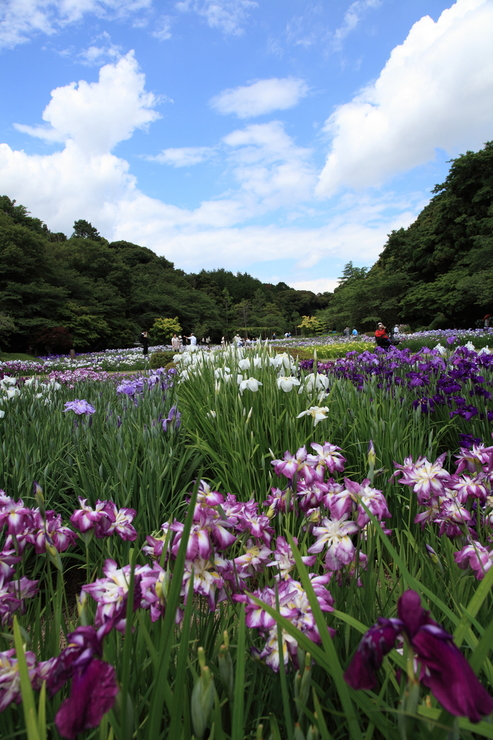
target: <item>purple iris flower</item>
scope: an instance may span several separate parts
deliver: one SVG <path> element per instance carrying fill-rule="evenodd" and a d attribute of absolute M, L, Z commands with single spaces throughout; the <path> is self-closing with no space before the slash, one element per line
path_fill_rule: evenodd
<path fill-rule="evenodd" d="M 40 688 L 42 682 L 46 681 L 49 694 L 53 696 L 72 678 L 71 694 L 62 704 L 55 718 L 55 723 L 61 735 L 69 739 L 74 738 L 83 730 L 93 728 L 98 726 L 104 714 L 112 708 L 116 696 L 119 690 L 114 667 L 101 660 L 103 639 L 113 629 L 114 622 L 109 620 L 98 630 L 91 626 L 81 626 L 67 636 L 67 646 L 59 656 L 38 664 L 36 671 L 36 679 L 33 684 L 34 688 Z"/>
<path fill-rule="evenodd" d="M 65 403 L 64 412 L 71 410 L 78 415 L 91 415 L 95 413 L 95 408 L 84 399 L 75 399 L 74 401 Z"/>
<path fill-rule="evenodd" d="M 71 739 L 76 738 L 79 733 L 86 729 L 94 728 L 98 726 L 104 714 L 108 712 L 112 707 L 119 689 L 116 680 L 114 666 L 94 658 L 84 670 L 75 674 L 73 678 L 70 696 L 63 702 L 56 716 L 55 722 L 58 730 L 63 737 Z"/>
<path fill-rule="evenodd" d="M 169 411 L 168 417 L 161 422 L 163 431 L 167 432 L 169 427 L 177 429 L 181 426 L 181 413 L 178 411 L 176 406 L 172 406 Z"/>
<path fill-rule="evenodd" d="M 400 598 L 397 605 L 398 619 L 389 619 L 381 618 L 364 636 L 344 676 L 347 683 L 354 689 L 372 689 L 378 684 L 374 673 L 381 665 L 384 657 L 394 647 L 398 637 L 402 636 L 414 653 L 420 665 L 419 681 L 429 689 L 448 712 L 455 716 L 467 716 L 471 722 L 478 722 L 493 711 L 493 700 L 481 684 L 467 661 L 453 641 L 453 637 L 432 619 L 422 606 L 419 594 L 412 590 L 408 590 Z"/>

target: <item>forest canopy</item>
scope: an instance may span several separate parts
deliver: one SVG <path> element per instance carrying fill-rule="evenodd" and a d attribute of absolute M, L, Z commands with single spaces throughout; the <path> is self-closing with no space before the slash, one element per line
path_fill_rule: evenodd
<path fill-rule="evenodd" d="M 20 351 L 31 348 L 35 352 L 66 352 L 72 347 L 80 351 L 132 346 L 142 330 L 151 328 L 158 318 L 176 318 L 185 334 L 193 332 L 199 337 L 210 336 L 212 341 L 219 341 L 223 334 L 231 336 L 239 330 L 244 334 L 269 336 L 274 332 L 296 331 L 303 314 L 312 314 L 327 306 L 329 296 L 294 290 L 282 282 L 277 285 L 264 284 L 246 273 L 234 273 L 221 269 L 190 274 L 174 268 L 173 263 L 145 247 L 125 241 L 108 242 L 91 223 L 82 219 L 75 222 L 71 237 L 51 232 L 43 222 L 30 216 L 26 207 L 5 196 L 0 196 L 0 347 Z"/>
<path fill-rule="evenodd" d="M 319 294 L 290 288 L 286 283 L 266 284 L 248 274 L 220 269 L 187 274 L 148 248 L 125 241 L 108 242 L 92 224 L 82 218 L 74 223 L 72 236 L 50 231 L 49 227 L 7 196 L 0 196 L 0 345 L 2 349 L 59 352 L 133 346 L 141 330 L 150 329 L 157 318 L 176 318 L 185 333 L 194 332 L 197 337 L 210 336 L 213 342 L 236 333 L 265 336 L 300 333 L 299 325 L 316 327 L 318 332 L 342 331 L 345 326 L 355 327 L 360 331 L 372 331 L 376 322 L 410 324 L 413 328 L 470 327 L 491 309 L 493 289 L 493 141 L 478 152 L 468 152 L 452 161 L 446 181 L 433 189 L 433 198 L 410 227 L 392 232 L 377 262 L 369 269 L 347 263 L 335 292 Z"/>

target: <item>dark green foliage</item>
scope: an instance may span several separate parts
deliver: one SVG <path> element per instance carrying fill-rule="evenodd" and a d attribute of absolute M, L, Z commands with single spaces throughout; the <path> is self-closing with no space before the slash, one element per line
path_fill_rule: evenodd
<path fill-rule="evenodd" d="M 149 361 L 149 368 L 154 369 L 163 368 L 172 363 L 175 352 L 171 351 L 159 351 L 151 354 Z"/>
<path fill-rule="evenodd" d="M 67 353 L 74 345 L 72 337 L 69 331 L 64 326 L 58 326 L 42 329 L 37 334 L 35 339 L 36 345 L 44 354 L 50 354 L 54 353 L 58 354 Z"/>
<path fill-rule="evenodd" d="M 40 219 L 31 217 L 28 214 L 29 212 L 25 206 L 21 205 L 15 205 L 16 201 L 11 199 L 4 195 L 5 196 L 0 196 L 0 212 L 6 213 L 11 218 L 14 223 L 24 226 L 37 233 L 48 234 L 48 228 Z"/>
<path fill-rule="evenodd" d="M 96 228 L 92 226 L 92 224 L 83 219 L 74 222 L 74 231 L 72 237 L 88 239 L 95 241 L 99 241 L 102 239 L 99 233 Z"/>
<path fill-rule="evenodd" d="M 109 243 L 92 224 L 82 219 L 75 222 L 73 234 L 68 240 L 64 234 L 50 232 L 42 222 L 27 215 L 27 209 L 4 196 L 0 200 L 0 312 L 10 320 L 2 334 L 2 340 L 9 343 L 8 349 L 19 350 L 28 348 L 42 352 L 60 344 L 51 342 L 51 332 L 63 326 L 77 351 L 133 346 L 140 332 L 151 328 L 157 318 L 176 318 L 186 335 L 193 331 L 197 337 L 208 337 L 218 343 L 223 335 L 230 338 L 238 331 L 264 335 L 281 334 L 288 328 L 294 335 L 302 312 L 311 313 L 327 304 L 327 297 L 290 289 L 286 284 L 266 285 L 247 274 L 218 270 L 189 275 L 175 268 L 172 262 L 146 248 L 123 240 Z"/>
<path fill-rule="evenodd" d="M 41 220 L 30 216 L 26 208 L 5 196 L 0 196 L 0 315 L 6 316 L 1 333 L 4 349 L 18 351 L 39 348 L 41 333 L 64 326 L 78 351 L 133 346 L 141 330 L 149 330 L 157 318 L 177 318 L 186 335 L 193 331 L 197 337 L 208 336 L 216 343 L 224 336 L 230 340 L 235 333 L 268 336 L 288 331 L 296 335 L 303 316 L 316 316 L 327 331 L 356 327 L 360 331 L 373 331 L 378 320 L 390 327 L 395 323 L 410 324 L 414 327 L 474 327 L 484 315 L 493 311 L 493 143 L 488 143 L 480 152 L 468 152 L 453 161 L 446 181 L 434 189 L 434 196 L 410 228 L 392 232 L 378 261 L 370 270 L 347 263 L 335 292 L 320 294 L 290 289 L 285 283 L 265 284 L 249 275 L 220 269 L 188 275 L 149 249 L 124 241 L 108 243 L 92 224 L 82 219 L 75 222 L 73 234 L 68 240 L 63 233 L 52 233 Z"/>
<path fill-rule="evenodd" d="M 480 152 L 468 152 L 453 160 L 447 180 L 433 189 L 435 195 L 410 227 L 392 232 L 378 261 L 369 271 L 348 264 L 327 308 L 318 315 L 327 327 L 342 330 L 345 325 L 355 326 L 361 330 L 373 329 L 376 321 L 381 320 L 389 327 L 396 323 L 411 323 L 415 326 L 470 328 L 486 313 L 492 313 L 493 279 L 493 142 L 488 142 Z"/>

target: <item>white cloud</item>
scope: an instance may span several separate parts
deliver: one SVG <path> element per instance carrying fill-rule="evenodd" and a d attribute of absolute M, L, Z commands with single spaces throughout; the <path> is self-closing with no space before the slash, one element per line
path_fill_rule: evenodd
<path fill-rule="evenodd" d="M 171 25 L 172 19 L 168 16 L 161 16 L 155 25 L 152 35 L 161 41 L 169 40 L 171 37 Z"/>
<path fill-rule="evenodd" d="M 244 32 L 242 26 L 246 21 L 250 10 L 258 6 L 258 3 L 253 0 L 181 0 L 180 2 L 176 2 L 175 6 L 179 11 L 186 12 L 194 12 L 205 18 L 208 25 L 213 28 L 217 28 L 227 35 L 240 35 Z"/>
<path fill-rule="evenodd" d="M 119 59 L 122 55 L 121 47 L 112 43 L 108 33 L 104 31 L 97 40 L 103 42 L 99 45 L 93 44 L 78 54 L 78 57 L 82 63 L 88 66 L 99 65 L 107 61 L 114 61 Z"/>
<path fill-rule="evenodd" d="M 328 197 L 342 187 L 360 188 L 378 185 L 393 175 L 434 159 L 436 147 L 454 153 L 467 148 L 479 148 L 491 135 L 491 113 L 493 109 L 493 0 L 458 0 L 451 8 L 443 12 L 436 23 L 427 15 L 414 25 L 404 43 L 395 48 L 376 82 L 366 88 L 349 103 L 339 106 L 326 122 L 325 131 L 332 136 L 332 147 L 321 175 L 317 190 L 318 195 Z"/>
<path fill-rule="evenodd" d="M 282 259 L 299 260 L 296 266 L 297 276 L 300 283 L 314 265 L 326 258 L 367 263 L 375 261 L 382 249 L 391 230 L 407 226 L 415 219 L 416 213 L 406 212 L 384 218 L 377 224 L 364 222 L 356 206 L 351 211 L 329 220 L 326 225 L 316 228 L 303 228 L 270 226 L 217 227 L 206 228 L 195 220 L 196 212 L 173 212 L 157 201 L 135 194 L 133 199 L 120 203 L 113 238 L 125 239 L 148 247 L 172 260 L 181 268 L 188 271 L 221 267 L 235 271 L 248 270 L 253 263 L 262 263 Z"/>
<path fill-rule="evenodd" d="M 111 150 L 118 142 L 129 138 L 135 129 L 144 127 L 159 116 L 153 108 L 156 98 L 144 90 L 145 80 L 131 52 L 114 64 L 107 65 L 100 69 L 99 82 L 89 83 L 83 81 L 55 89 L 42 117 L 50 127 L 34 126 L 16 126 L 21 131 L 47 140 L 64 142 L 64 150 L 48 155 L 29 155 L 22 151 L 14 151 L 6 144 L 0 144 L 0 189 L 27 206 L 54 229 L 70 233 L 73 220 L 80 218 L 94 219 L 103 233 L 112 233 L 120 201 L 134 197 L 137 191 L 135 179 L 128 174 L 128 163 L 111 154 Z"/>
<path fill-rule="evenodd" d="M 291 282 L 290 286 L 297 290 L 304 290 L 311 291 L 316 294 L 327 292 L 333 292 L 335 288 L 339 285 L 339 280 L 336 278 L 318 278 L 318 279 L 302 281 Z"/>
<path fill-rule="evenodd" d="M 308 92 L 308 87 L 302 79 L 290 77 L 286 78 L 275 78 L 259 80 L 248 85 L 223 91 L 218 95 L 211 99 L 210 104 L 213 109 L 222 114 L 234 114 L 239 118 L 247 118 L 262 115 L 277 110 L 284 110 L 295 106 Z"/>
<path fill-rule="evenodd" d="M 24 204 L 53 230 L 69 234 L 76 219 L 84 218 L 90 221 L 109 239 L 126 239 L 150 248 L 174 261 L 178 267 L 190 271 L 220 267 L 235 270 L 248 270 L 251 264 L 287 258 L 297 261 L 298 280 L 313 278 L 307 272 L 327 257 L 366 262 L 376 258 L 390 230 L 408 225 L 417 214 L 414 204 L 396 202 L 393 197 L 376 201 L 347 194 L 337 204 L 338 213 L 327 214 L 323 225 L 315 228 L 252 225 L 251 220 L 277 208 L 299 209 L 300 203 L 311 196 L 316 178 L 309 149 L 297 146 L 278 121 L 249 125 L 230 133 L 214 148 L 202 147 L 164 150 L 165 157 L 176 162 L 214 152 L 214 156 L 225 155 L 229 171 L 238 185 L 216 199 L 202 202 L 196 209 L 184 209 L 149 197 L 140 191 L 136 179 L 129 172 L 129 163 L 111 153 L 114 146 L 156 118 L 155 98 L 145 91 L 145 81 L 131 53 L 116 63 L 102 67 L 98 83 L 81 82 L 55 89 L 43 116 L 50 128 L 35 126 L 22 128 L 29 134 L 63 142 L 63 149 L 48 155 L 31 155 L 0 144 L 0 191 Z"/>
<path fill-rule="evenodd" d="M 170 165 L 177 168 L 180 167 L 191 166 L 207 160 L 212 156 L 216 150 L 212 147 L 183 147 L 179 148 L 167 148 L 157 155 L 145 158 L 150 161 L 155 161 L 164 164 Z"/>
<path fill-rule="evenodd" d="M 367 10 L 378 8 L 381 4 L 382 0 L 355 0 L 349 7 L 344 16 L 343 23 L 333 34 L 333 43 L 335 48 L 340 49 L 343 41 L 356 27 L 359 24 Z"/>
<path fill-rule="evenodd" d="M 151 6 L 153 0 L 4 0 L 0 6 L 0 47 L 12 48 L 18 44 L 27 42 L 34 35 L 38 33 L 53 35 L 69 24 L 77 22 L 86 14 L 93 14 L 99 17 L 119 17 L 126 16 Z"/>
<path fill-rule="evenodd" d="M 236 130 L 224 137 L 223 141 L 231 151 L 230 158 L 234 175 L 241 187 L 242 192 L 254 197 L 257 204 L 261 205 L 262 210 L 271 209 L 305 200 L 312 194 L 316 179 L 316 174 L 310 162 L 311 150 L 296 146 L 291 138 L 287 135 L 281 122 L 275 121 L 265 124 L 252 124 L 243 129 Z"/>
<path fill-rule="evenodd" d="M 78 149 L 92 155 L 109 153 L 118 142 L 129 139 L 136 128 L 143 128 L 160 116 L 153 108 L 157 101 L 155 95 L 144 91 L 145 77 L 139 70 L 132 51 L 115 64 L 109 64 L 101 68 L 98 82 L 88 83 L 84 80 L 53 90 L 50 101 L 42 115 L 43 120 L 50 124 L 51 128 L 35 127 L 16 124 L 17 129 L 34 136 L 53 141 L 73 142 Z"/>

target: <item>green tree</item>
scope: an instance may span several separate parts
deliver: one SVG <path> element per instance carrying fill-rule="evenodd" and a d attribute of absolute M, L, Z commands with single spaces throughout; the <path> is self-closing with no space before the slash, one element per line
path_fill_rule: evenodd
<path fill-rule="evenodd" d="M 167 343 L 174 334 L 179 334 L 182 329 L 177 317 L 173 318 L 156 318 L 151 329 L 151 334 L 154 341 L 163 344 Z"/>
<path fill-rule="evenodd" d="M 7 341 L 11 334 L 16 331 L 16 327 L 15 323 L 11 318 L 11 317 L 3 313 L 0 313 L 0 341 L 2 342 Z"/>
<path fill-rule="evenodd" d="M 68 330 L 72 336 L 74 348 L 80 351 L 92 349 L 103 349 L 107 347 L 111 332 L 111 328 L 105 320 L 96 314 L 91 314 L 88 308 L 77 304 L 73 302 L 67 302 L 64 309 L 65 320 L 64 325 Z"/>
<path fill-rule="evenodd" d="M 299 324 L 297 328 L 301 329 L 302 335 L 305 336 L 311 336 L 323 334 L 324 328 L 323 324 L 315 317 L 313 316 L 308 316 L 304 315 L 300 324 Z"/>
<path fill-rule="evenodd" d="M 102 239 L 101 235 L 95 227 L 93 227 L 91 223 L 83 219 L 81 219 L 74 222 L 73 229 L 72 238 L 76 238 L 89 239 L 93 241 L 101 241 Z"/>

